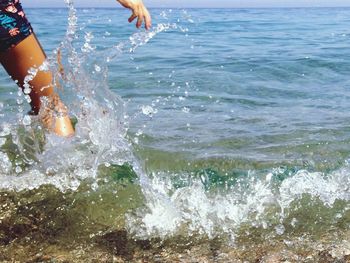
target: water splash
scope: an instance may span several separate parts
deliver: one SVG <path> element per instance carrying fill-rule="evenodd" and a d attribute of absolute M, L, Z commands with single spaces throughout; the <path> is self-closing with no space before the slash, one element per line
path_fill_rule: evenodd
<path fill-rule="evenodd" d="M 39 67 L 30 69 L 25 79 L 24 98 L 27 99 L 30 89 L 29 83 L 41 71 L 51 71 L 54 76 L 53 82 L 57 92 L 64 98 L 72 116 L 77 119 L 75 137 L 68 139 L 63 139 L 51 134 L 46 134 L 36 118 L 27 116 L 22 106 L 22 93 L 18 92 L 19 100 L 18 120 L 23 126 L 14 125 L 10 124 L 11 133 L 5 133 L 8 126 L 4 126 L 4 139 L 13 146 L 14 158 L 4 158 L 2 167 L 7 174 L 0 179 L 0 188 L 19 191 L 27 189 L 34 189 L 46 184 L 53 184 L 62 191 L 71 190 L 77 190 L 81 182 L 87 179 L 91 179 L 93 189 L 97 189 L 99 180 L 99 167 L 107 165 L 121 165 L 125 163 L 131 164 L 139 176 L 140 183 L 148 194 L 157 196 L 149 185 L 148 178 L 133 153 L 132 145 L 127 136 L 128 122 L 125 112 L 125 102 L 108 88 L 108 69 L 105 62 L 109 62 L 121 55 L 135 52 L 137 48 L 147 43 L 160 32 L 177 29 L 176 23 L 158 24 L 150 31 L 137 32 L 130 36 L 129 40 L 118 44 L 105 50 L 96 50 L 93 43 L 94 37 L 91 32 L 82 32 L 79 28 L 77 11 L 72 0 L 65 0 L 68 8 L 68 24 L 65 37 L 53 54 Z M 157 110 L 145 107 L 144 111 L 148 114 L 155 114 Z M 8 149 L 1 154 L 5 156 L 11 154 Z M 28 183 L 32 177 L 32 183 Z M 81 45 L 80 40 L 84 40 Z"/>
<path fill-rule="evenodd" d="M 180 235 L 187 236 L 199 235 L 211 239 L 225 235 L 233 242 L 243 226 L 248 225 L 265 229 L 270 228 L 275 229 L 275 235 L 281 235 L 285 232 L 287 227 L 293 229 L 299 225 L 299 220 L 304 220 L 303 224 L 313 224 L 302 219 L 290 218 L 292 214 L 304 213 L 304 206 L 294 206 L 299 202 L 306 198 L 307 202 L 315 207 L 324 206 L 322 210 L 333 207 L 336 202 L 342 201 L 349 202 L 350 198 L 349 191 L 350 183 L 348 176 L 350 172 L 349 167 L 345 167 L 328 175 L 304 171 L 299 171 L 281 182 L 278 178 L 280 173 L 272 172 L 261 178 L 253 174 L 241 178 L 228 188 L 213 192 L 206 189 L 204 181 L 194 175 L 161 173 L 153 174 L 151 185 L 158 192 L 170 198 L 172 206 L 165 205 L 157 200 L 147 205 L 146 209 L 141 209 L 135 214 L 129 215 L 128 222 L 129 231 L 142 240 L 157 237 L 165 239 Z M 185 177 L 193 179 L 187 179 L 188 185 L 178 188 L 176 181 Z M 339 220 L 350 209 L 349 204 L 337 214 Z M 315 214 L 315 218 L 322 216 Z M 314 200 L 313 205 L 309 199 Z"/>
<path fill-rule="evenodd" d="M 24 124 L 24 129 L 14 124 L 10 135 L 5 134 L 6 125 L 4 129 L 4 136 L 8 136 L 7 140 L 13 147 L 13 151 L 17 152 L 12 160 L 4 159 L 3 170 L 11 174 L 0 179 L 0 187 L 4 189 L 13 189 L 18 191 L 26 189 L 34 189 L 46 184 L 52 184 L 63 191 L 69 189 L 76 190 L 80 182 L 88 178 L 93 179 L 93 184 L 96 188 L 99 166 L 106 163 L 121 164 L 132 161 L 132 154 L 129 143 L 126 138 L 127 124 L 124 120 L 124 103 L 119 97 L 110 91 L 106 81 L 90 78 L 91 73 L 86 65 L 90 58 L 88 53 L 94 51 L 90 43 L 94 37 L 88 32 L 84 37 L 85 41 L 79 54 L 76 41 L 80 38 L 77 14 L 72 1 L 66 0 L 69 12 L 68 25 L 65 38 L 52 56 L 39 67 L 30 69 L 25 79 L 24 89 L 25 97 L 30 91 L 29 82 L 34 79 L 38 72 L 49 70 L 54 73 L 54 85 L 62 88 L 57 90 L 62 96 L 71 98 L 67 101 L 71 113 L 77 120 L 75 137 L 70 139 L 63 139 L 51 134 L 45 134 L 38 121 L 33 117 L 26 116 L 21 107 L 18 116 L 19 122 Z M 10 167 L 16 170 L 18 175 L 12 176 Z M 5 155 L 12 154 L 8 151 Z"/>

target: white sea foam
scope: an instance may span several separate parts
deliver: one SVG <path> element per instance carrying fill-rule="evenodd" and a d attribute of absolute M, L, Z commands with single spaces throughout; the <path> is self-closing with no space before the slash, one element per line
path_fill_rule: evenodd
<path fill-rule="evenodd" d="M 350 176 L 349 178 L 350 171 L 348 167 L 346 167 L 330 174 L 331 175 L 325 175 L 321 173 L 311 173 L 307 171 L 300 171 L 294 176 L 283 181 L 280 187 L 280 204 L 282 208 L 287 207 L 296 199 L 301 198 L 303 194 L 308 194 L 311 196 L 319 198 L 325 205 L 330 206 L 334 204 L 336 200 L 343 200 L 350 201 Z"/>
<path fill-rule="evenodd" d="M 265 228 L 275 224 L 275 232 L 279 235 L 283 234 L 285 230 L 284 224 L 295 225 L 299 220 L 293 217 L 292 222 L 285 222 L 292 203 L 299 200 L 306 195 L 321 201 L 325 207 L 331 207 L 337 200 L 350 201 L 349 181 L 350 167 L 345 167 L 328 175 L 314 172 L 301 171 L 277 184 L 272 174 L 268 174 L 265 178 L 258 178 L 253 175 L 239 180 L 237 184 L 229 189 L 221 192 L 214 192 L 206 191 L 202 181 L 194 178 L 188 186 L 177 189 L 171 184 L 170 179 L 173 175 L 161 173 L 154 174 L 151 184 L 155 193 L 165 195 L 171 200 L 171 204 L 153 198 L 149 198 L 150 203 L 147 203 L 147 209 L 141 209 L 135 214 L 129 215 L 129 231 L 139 238 L 146 239 L 159 236 L 163 238 L 181 234 L 186 235 L 199 234 L 212 238 L 225 233 L 233 239 L 242 225 L 247 224 L 255 227 L 259 226 Z M 275 212 L 271 217 L 271 210 Z M 140 224 L 133 224 L 136 220 Z"/>

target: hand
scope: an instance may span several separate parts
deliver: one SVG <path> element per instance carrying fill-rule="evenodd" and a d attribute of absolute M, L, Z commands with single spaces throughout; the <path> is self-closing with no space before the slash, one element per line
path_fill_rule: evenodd
<path fill-rule="evenodd" d="M 128 20 L 130 24 L 133 20 L 137 18 L 136 28 L 140 28 L 143 22 L 145 23 L 145 27 L 148 31 L 151 27 L 151 17 L 147 9 L 144 5 L 142 1 L 143 0 L 117 0 L 120 4 L 126 8 L 131 9 L 132 13 L 132 14 Z"/>

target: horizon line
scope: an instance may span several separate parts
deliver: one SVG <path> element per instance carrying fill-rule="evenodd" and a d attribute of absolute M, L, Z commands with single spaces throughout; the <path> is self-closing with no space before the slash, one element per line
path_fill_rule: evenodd
<path fill-rule="evenodd" d="M 346 6 L 259 6 L 253 7 L 255 6 L 237 7 L 173 7 L 169 6 L 165 7 L 160 7 L 152 6 L 147 8 L 150 9 L 291 9 L 312 8 L 350 8 L 350 4 Z M 75 6 L 75 8 L 79 8 L 100 9 L 108 9 L 112 8 L 119 9 L 125 9 L 125 8 L 118 6 L 115 7 L 111 6 L 102 7 L 84 6 Z M 48 9 L 52 8 L 59 9 L 65 9 L 68 7 L 64 6 L 44 6 L 39 7 L 33 6 L 27 6 L 26 9 L 30 8 L 41 9 Z"/>

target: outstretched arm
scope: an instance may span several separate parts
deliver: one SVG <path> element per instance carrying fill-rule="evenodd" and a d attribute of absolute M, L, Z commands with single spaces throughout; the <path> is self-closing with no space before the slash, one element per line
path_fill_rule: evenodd
<path fill-rule="evenodd" d="M 132 14 L 128 20 L 129 22 L 130 23 L 137 18 L 136 27 L 140 28 L 143 22 L 145 25 L 145 27 L 148 31 L 151 27 L 151 17 L 149 12 L 142 2 L 142 0 L 117 0 L 120 4 L 126 8 L 131 9 L 132 13 Z"/>

